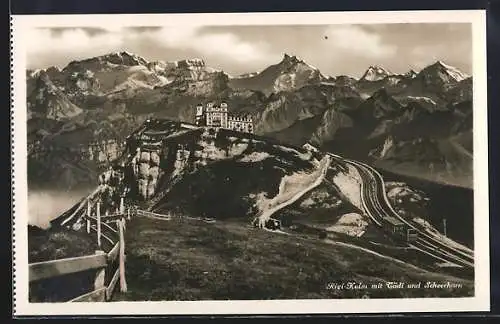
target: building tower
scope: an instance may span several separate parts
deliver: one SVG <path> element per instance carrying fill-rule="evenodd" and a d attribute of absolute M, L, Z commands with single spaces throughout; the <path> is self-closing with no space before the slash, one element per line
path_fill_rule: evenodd
<path fill-rule="evenodd" d="M 196 125 L 198 126 L 202 126 L 205 124 L 204 117 L 203 106 L 202 104 L 198 104 L 196 107 L 195 122 Z"/>
<path fill-rule="evenodd" d="M 223 102 L 220 104 L 221 120 L 221 128 L 223 128 L 227 129 L 228 127 L 228 108 L 227 103 Z"/>

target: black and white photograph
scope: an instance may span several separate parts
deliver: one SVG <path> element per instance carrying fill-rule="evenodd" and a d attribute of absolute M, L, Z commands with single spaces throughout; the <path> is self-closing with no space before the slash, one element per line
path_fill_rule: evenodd
<path fill-rule="evenodd" d="M 317 15 L 310 13 L 284 15 L 194 15 L 183 20 L 175 15 L 133 17 L 19 18 L 19 33 L 14 36 L 17 101 L 15 121 L 17 168 L 16 191 L 16 244 L 16 275 L 19 308 L 78 313 L 79 305 L 89 311 L 139 313 L 156 304 L 160 312 L 177 313 L 176 308 L 162 309 L 162 303 L 177 302 L 179 313 L 217 312 L 233 302 L 269 301 L 268 311 L 244 303 L 238 312 L 288 312 L 301 312 L 299 300 L 311 312 L 338 312 L 396 310 L 422 309 L 428 300 L 431 310 L 488 309 L 488 201 L 486 127 L 484 16 L 477 11 L 459 13 L 427 13 L 379 15 L 372 13 Z M 348 301 L 344 309 L 334 303 Z"/>

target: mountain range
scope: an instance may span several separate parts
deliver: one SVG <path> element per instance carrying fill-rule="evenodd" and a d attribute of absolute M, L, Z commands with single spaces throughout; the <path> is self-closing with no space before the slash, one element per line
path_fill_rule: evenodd
<path fill-rule="evenodd" d="M 128 52 L 116 52 L 79 61 L 72 61 L 62 69 L 55 67 L 27 71 L 28 142 L 29 148 L 28 163 L 30 184 L 62 183 L 57 179 L 62 166 L 71 184 L 92 179 L 92 170 L 99 167 L 86 160 L 90 146 L 105 141 L 120 143 L 133 130 L 150 117 L 167 118 L 178 121 L 193 122 L 196 104 L 211 101 L 226 101 L 232 114 L 245 114 L 253 116 L 255 133 L 300 146 L 307 142 L 337 153 L 371 163 L 381 169 L 464 187 L 472 187 L 472 77 L 439 60 L 418 71 L 411 70 L 403 74 L 396 74 L 380 66 L 370 66 L 360 79 L 347 76 L 329 76 L 296 56 L 285 54 L 281 61 L 260 71 L 233 77 L 221 70 L 207 66 L 203 59 L 189 59 L 178 61 L 152 61 Z"/>

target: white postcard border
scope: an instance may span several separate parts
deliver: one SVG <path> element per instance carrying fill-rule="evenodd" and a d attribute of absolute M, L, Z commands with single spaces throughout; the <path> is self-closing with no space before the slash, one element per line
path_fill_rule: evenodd
<path fill-rule="evenodd" d="M 13 189 L 14 315 L 154 315 L 177 314 L 281 314 L 326 313 L 443 312 L 490 311 L 489 233 L 487 110 L 486 38 L 486 16 L 484 10 L 455 10 L 451 11 L 411 11 L 355 12 L 287 13 L 175 14 L 161 15 L 51 15 L 13 16 L 11 21 L 12 37 L 11 42 L 13 105 L 11 111 L 13 123 L 12 148 L 13 170 Z M 142 26 L 233 25 L 294 25 L 412 23 L 464 22 L 471 23 L 473 28 L 473 88 L 474 178 L 474 218 L 475 296 L 464 298 L 365 299 L 219 301 L 186 301 L 82 303 L 28 303 L 28 278 L 27 223 L 28 219 L 27 184 L 26 94 L 26 45 L 29 40 L 27 30 L 34 27 L 69 27 Z"/>

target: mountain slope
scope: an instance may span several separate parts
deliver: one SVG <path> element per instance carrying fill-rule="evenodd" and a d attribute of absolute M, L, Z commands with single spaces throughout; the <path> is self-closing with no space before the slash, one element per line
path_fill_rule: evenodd
<path fill-rule="evenodd" d="M 393 75 L 393 73 L 379 66 L 370 66 L 365 72 L 361 78 L 360 77 L 360 81 L 378 81 L 384 79 L 389 76 Z"/>
<path fill-rule="evenodd" d="M 394 173 L 400 173 L 404 175 L 416 177 L 451 185 L 469 188 L 472 188 L 473 162 L 472 154 L 453 138 L 436 139 L 420 138 L 415 140 L 394 142 L 390 140 L 386 141 L 382 150 L 378 151 L 372 151 L 372 155 L 376 158 L 375 166 L 388 170 Z M 466 137 L 471 138 L 473 134 L 468 132 L 456 136 L 464 141 Z"/>
<path fill-rule="evenodd" d="M 428 97 L 437 102 L 442 102 L 446 100 L 443 94 L 447 89 L 468 78 L 469 76 L 456 68 L 448 65 L 440 61 L 438 61 L 433 64 L 428 66 L 423 69 L 414 77 L 410 79 L 407 79 L 398 84 L 392 93 L 399 96 L 403 96 Z"/>
<path fill-rule="evenodd" d="M 82 109 L 73 104 L 65 94 L 56 86 L 52 82 L 47 74 L 48 73 L 41 72 L 38 76 L 32 87 L 27 99 L 28 105 L 28 118 L 30 118 L 32 114 L 44 116 L 49 119 L 65 119 L 77 116 L 82 112 Z"/>
<path fill-rule="evenodd" d="M 231 79 L 230 86 L 234 89 L 249 89 L 263 92 L 267 95 L 275 93 L 297 89 L 309 84 L 314 84 L 326 80 L 326 77 L 322 75 L 318 69 L 308 64 L 295 56 L 284 54 L 282 61 L 265 69 L 261 72 L 253 76 Z"/>
<path fill-rule="evenodd" d="M 438 61 L 417 72 L 411 70 L 404 74 L 395 74 L 379 66 L 370 66 L 359 80 L 348 76 L 326 77 L 317 69 L 297 57 L 285 54 L 282 61 L 256 73 L 231 77 L 223 71 L 208 67 L 202 59 L 189 59 L 177 61 L 150 61 L 129 52 L 118 52 L 73 62 L 63 69 L 52 67 L 43 70 L 27 71 L 27 99 L 29 124 L 29 146 L 43 138 L 58 140 L 44 141 L 37 145 L 57 145 L 73 141 L 86 147 L 93 141 L 116 140 L 136 128 L 138 124 L 150 117 L 166 118 L 192 123 L 196 104 L 225 101 L 231 114 L 252 116 L 256 134 L 274 137 L 282 141 L 299 145 L 309 142 L 342 152 L 347 156 L 369 161 L 377 157 L 369 152 L 381 149 L 388 138 L 409 143 L 422 139 L 440 139 L 472 130 L 472 78 L 452 66 Z M 60 130 L 51 128 L 49 120 L 64 121 L 64 128 Z"/>

